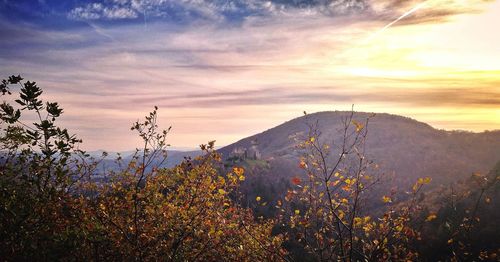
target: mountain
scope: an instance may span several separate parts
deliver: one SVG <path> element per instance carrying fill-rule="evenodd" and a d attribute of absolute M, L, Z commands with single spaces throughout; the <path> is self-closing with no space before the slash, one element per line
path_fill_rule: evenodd
<path fill-rule="evenodd" d="M 468 177 L 474 172 L 487 173 L 490 169 L 500 158 L 500 130 L 477 133 L 462 131 L 454 131 L 438 130 L 427 124 L 405 117 L 383 113 L 379 114 L 356 112 L 353 118 L 362 123 L 370 116 L 366 146 L 366 157 L 379 165 L 382 172 L 389 175 L 393 175 L 398 184 L 402 182 L 412 183 L 416 178 L 427 176 L 433 178 L 433 184 L 447 184 Z M 260 160 L 267 161 L 269 165 L 267 169 L 258 171 L 267 175 L 288 178 L 302 171 L 296 167 L 301 153 L 294 148 L 297 143 L 292 138 L 298 135 L 307 134 L 308 128 L 307 123 L 318 123 L 318 128 L 322 133 L 320 137 L 324 142 L 341 139 L 342 119 L 348 116 L 352 112 L 338 111 L 332 112 L 323 112 L 306 115 L 289 121 L 263 132 L 243 139 L 218 150 L 227 159 L 237 152 L 248 148 L 258 152 Z"/>
<path fill-rule="evenodd" d="M 121 170 L 126 164 L 133 160 L 134 155 L 137 151 L 113 152 L 107 152 L 107 156 L 102 159 L 102 155 L 104 151 L 101 150 L 97 151 L 88 152 L 90 156 L 98 160 L 98 164 L 96 169 L 96 173 L 94 177 L 97 180 L 106 181 L 107 173 L 110 171 L 117 171 Z M 186 158 L 193 158 L 202 154 L 202 150 L 190 151 L 167 150 L 167 157 L 165 161 L 160 165 L 161 158 L 159 158 L 153 162 L 151 166 L 159 167 L 164 168 L 171 168 L 179 164 Z M 122 161 L 117 161 L 117 157 L 120 155 L 122 157 Z"/>

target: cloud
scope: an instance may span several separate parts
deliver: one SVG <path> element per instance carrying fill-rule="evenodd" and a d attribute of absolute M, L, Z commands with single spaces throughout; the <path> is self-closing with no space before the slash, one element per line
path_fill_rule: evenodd
<path fill-rule="evenodd" d="M 119 6 L 113 6 L 107 7 L 100 3 L 92 3 L 82 7 L 77 7 L 71 10 L 68 15 L 68 18 L 75 20 L 84 20 L 82 21 L 105 19 L 109 20 L 120 19 L 133 19 L 139 17 L 136 11 L 130 8 Z"/>
<path fill-rule="evenodd" d="M 67 17 L 74 20 L 110 20 L 133 19 L 137 18 L 141 15 L 146 19 L 167 19 L 178 22 L 190 22 L 200 19 L 220 22 L 235 21 L 242 21 L 254 17 L 300 16 L 315 19 L 319 16 L 334 17 L 354 15 L 361 19 L 376 21 L 391 21 L 412 8 L 419 4 L 425 3 L 425 7 L 404 19 L 396 25 L 436 22 L 443 21 L 454 15 L 481 11 L 480 4 L 489 2 L 493 0 L 471 0 L 467 1 L 459 0 L 112 0 L 102 3 L 92 3 L 72 8 Z"/>
<path fill-rule="evenodd" d="M 105 8 L 103 11 L 103 16 L 107 18 L 108 19 L 125 19 L 136 18 L 138 17 L 137 13 L 133 10 L 121 7 L 117 7 L 113 8 Z"/>
<path fill-rule="evenodd" d="M 193 108 L 212 108 L 261 105 L 269 106 L 274 105 L 325 103 L 367 103 L 400 104 L 404 106 L 428 106 L 443 107 L 450 106 L 463 107 L 480 106 L 489 107 L 500 104 L 500 91 L 489 88 L 445 88 L 426 90 L 427 89 L 411 88 L 402 89 L 380 88 L 377 92 L 367 91 L 347 91 L 346 88 L 331 86 L 311 85 L 298 89 L 294 87 L 270 87 L 252 90 L 207 92 L 199 94 L 193 93 L 187 93 L 175 95 L 144 95 L 140 97 L 130 96 L 127 100 L 127 104 L 158 105 L 164 108 L 181 108 L 188 104 Z"/>
<path fill-rule="evenodd" d="M 102 17 L 103 5 L 99 3 L 92 3 L 94 4 L 89 4 L 84 7 L 77 7 L 70 11 L 68 15 L 69 18 L 77 20 L 94 20 L 99 19 Z"/>
<path fill-rule="evenodd" d="M 308 15 L 345 15 L 360 12 L 370 7 L 367 0 L 268 0 L 157 0 L 115 0 L 104 3 L 91 3 L 84 6 L 79 6 L 72 9 L 67 16 L 71 19 L 81 20 L 116 19 L 124 19 L 137 18 L 139 13 L 152 18 L 166 18 L 189 19 L 196 18 L 207 19 L 216 21 L 236 19 L 243 19 L 250 16 L 261 16 L 295 14 Z"/>

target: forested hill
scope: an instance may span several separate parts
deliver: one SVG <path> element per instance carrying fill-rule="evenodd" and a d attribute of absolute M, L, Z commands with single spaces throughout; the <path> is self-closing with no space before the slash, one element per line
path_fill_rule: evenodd
<path fill-rule="evenodd" d="M 376 114 L 360 112 L 356 112 L 353 117 L 362 124 L 369 117 L 366 147 L 366 156 L 378 164 L 383 172 L 387 174 L 394 174 L 401 181 L 412 181 L 418 177 L 430 176 L 438 183 L 446 183 L 467 177 L 473 172 L 487 172 L 500 158 L 500 130 L 477 133 L 461 131 L 448 131 L 436 129 L 427 124 L 405 117 L 388 114 Z M 281 167 L 275 166 L 289 164 L 297 160 L 300 154 L 294 146 L 298 143 L 292 138 L 307 135 L 308 127 L 307 123 L 318 123 L 318 128 L 322 133 L 320 138 L 324 141 L 340 141 L 342 134 L 342 119 L 348 116 L 352 112 L 339 111 L 323 112 L 306 115 L 289 121 L 263 132 L 241 140 L 219 150 L 226 159 L 239 149 L 256 148 L 262 160 L 268 160 L 272 165 L 276 176 L 291 176 L 295 173 L 288 167 Z M 280 170 L 287 174 L 279 174 Z"/>

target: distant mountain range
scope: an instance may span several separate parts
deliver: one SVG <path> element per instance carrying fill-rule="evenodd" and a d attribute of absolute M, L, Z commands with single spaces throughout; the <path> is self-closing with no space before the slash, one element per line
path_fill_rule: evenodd
<path fill-rule="evenodd" d="M 90 156 L 95 158 L 99 163 L 96 170 L 96 179 L 104 179 L 105 175 L 108 171 L 116 171 L 121 170 L 121 168 L 132 160 L 134 155 L 136 151 L 112 152 L 106 152 L 107 156 L 105 158 L 101 158 L 104 151 L 100 150 L 96 151 L 87 152 Z M 165 161 L 160 165 L 160 159 L 157 159 L 151 166 L 163 168 L 170 168 L 175 166 L 182 162 L 187 156 L 193 158 L 203 153 L 199 150 L 193 151 L 187 151 L 167 150 L 167 157 Z M 122 159 L 121 161 L 117 161 L 118 153 Z"/>

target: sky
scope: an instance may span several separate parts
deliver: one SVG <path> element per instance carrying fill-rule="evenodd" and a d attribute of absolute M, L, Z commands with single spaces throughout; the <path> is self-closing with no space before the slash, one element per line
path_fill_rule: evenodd
<path fill-rule="evenodd" d="M 500 1 L 486 0 L 229 0 L 0 0 L 0 78 L 19 73 L 26 79 L 36 81 L 43 89 L 45 99 L 59 102 L 65 110 L 60 124 L 84 140 L 82 148 L 89 150 L 101 149 L 113 151 L 129 150 L 140 146 L 139 138 L 130 130 L 131 124 L 151 111 L 155 105 L 159 107 L 159 125 L 165 128 L 172 126 L 169 142 L 174 148 L 194 148 L 198 145 L 213 140 L 221 147 L 248 136 L 261 132 L 308 112 L 348 110 L 353 106 L 358 111 L 383 112 L 407 116 L 441 129 L 475 131 L 500 129 Z"/>

